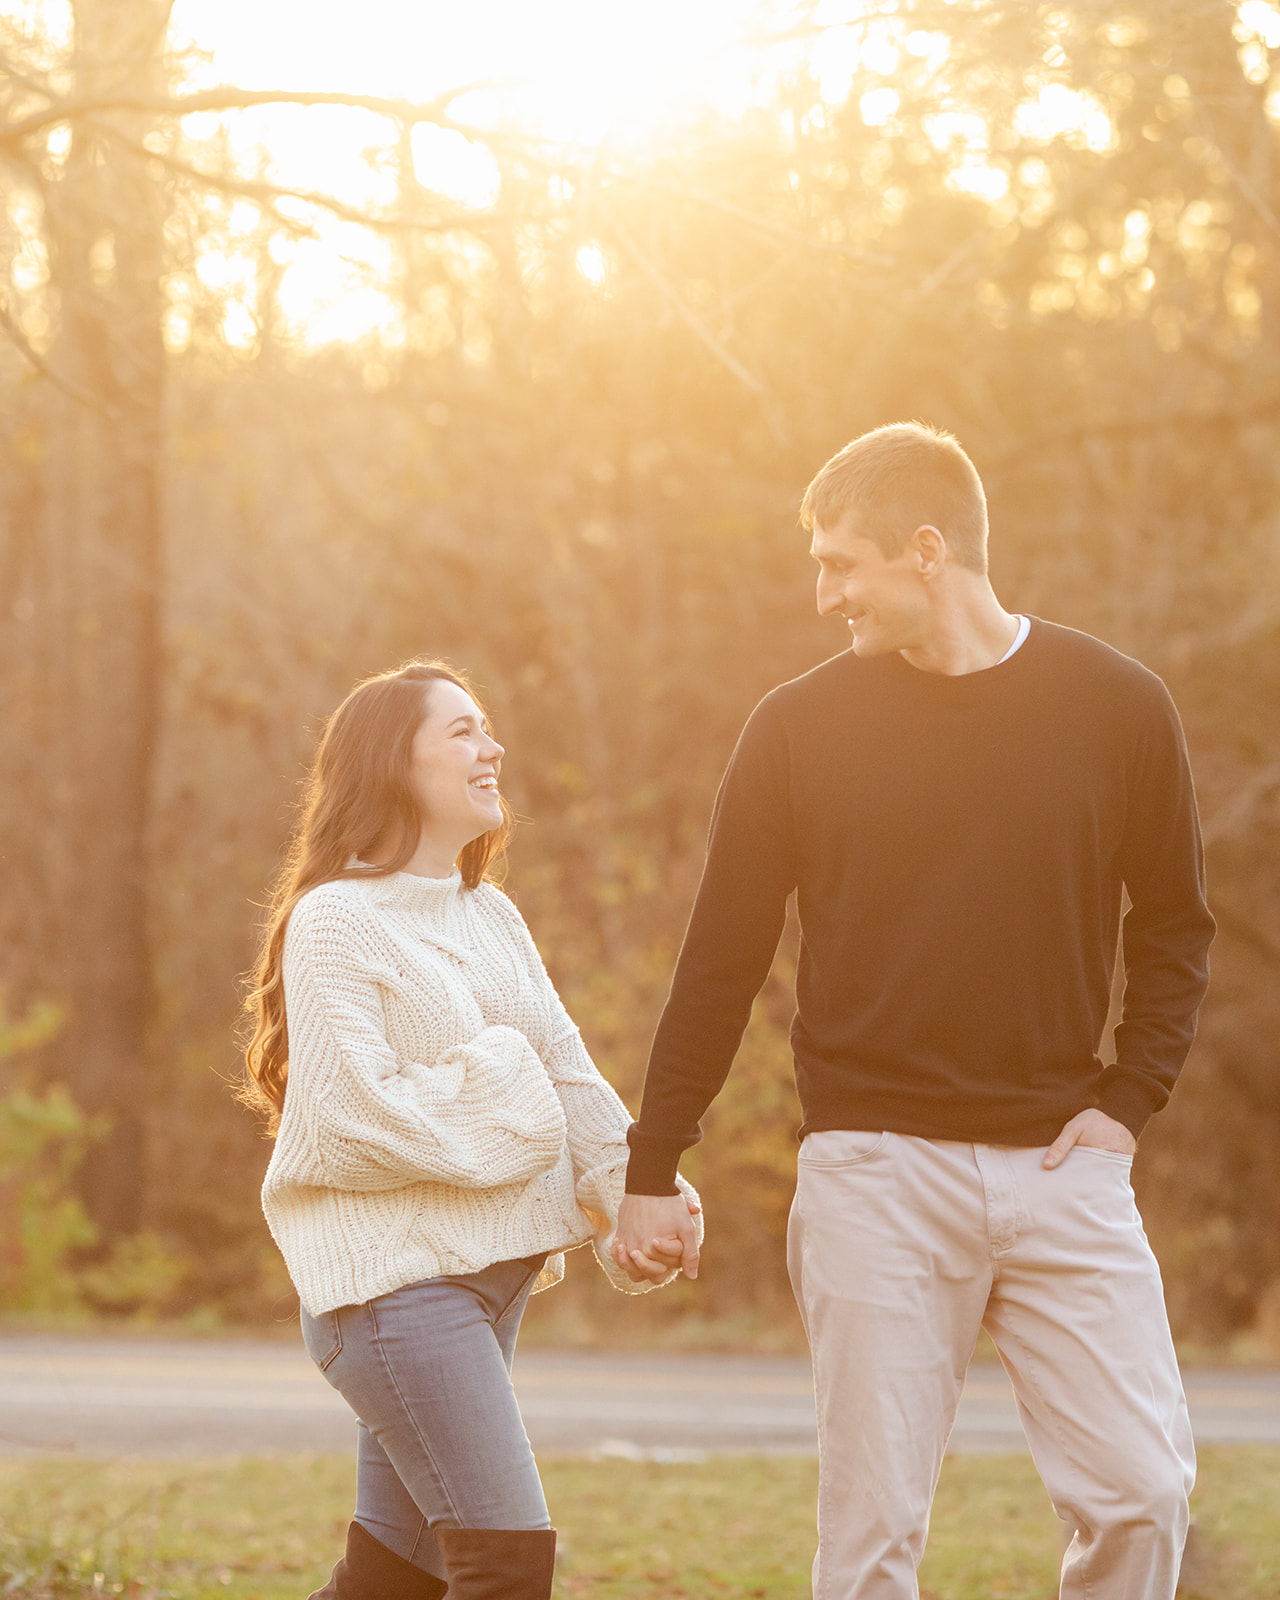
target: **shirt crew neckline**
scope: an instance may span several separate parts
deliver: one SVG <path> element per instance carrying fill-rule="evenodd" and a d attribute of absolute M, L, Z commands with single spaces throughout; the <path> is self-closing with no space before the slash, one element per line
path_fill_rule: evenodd
<path fill-rule="evenodd" d="M 1027 630 L 1025 638 L 1009 653 L 990 666 L 966 673 L 954 674 L 937 673 L 914 667 L 900 652 L 887 659 L 891 669 L 901 678 L 912 683 L 937 685 L 932 692 L 939 694 L 954 694 L 975 693 L 997 681 L 1002 684 L 1027 670 L 1029 658 L 1035 654 L 1041 634 L 1040 620 L 1026 614 Z"/>
<path fill-rule="evenodd" d="M 1009 648 L 995 665 L 1002 665 L 1020 650 L 1029 635 L 1030 629 L 1030 617 L 1025 614 L 1013 614 L 1018 626 L 1015 638 Z"/>

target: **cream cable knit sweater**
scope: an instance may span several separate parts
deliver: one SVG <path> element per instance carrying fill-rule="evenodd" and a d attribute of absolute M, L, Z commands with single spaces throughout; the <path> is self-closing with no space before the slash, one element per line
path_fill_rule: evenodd
<path fill-rule="evenodd" d="M 615 1286 L 629 1293 L 642 1289 L 619 1271 L 608 1254 L 626 1170 L 628 1112 L 589 1058 L 514 904 L 492 884 L 466 890 L 456 869 L 447 880 L 409 874 L 325 883 L 303 896 L 288 921 L 283 967 L 289 1042 L 289 1069 L 284 1111 L 262 1192 L 264 1212 L 303 1303 L 312 1314 L 363 1301 L 427 1277 L 476 1271 L 492 1263 L 546 1251 L 552 1254 L 538 1288 L 563 1275 L 562 1251 L 592 1239 L 601 1264 Z"/>

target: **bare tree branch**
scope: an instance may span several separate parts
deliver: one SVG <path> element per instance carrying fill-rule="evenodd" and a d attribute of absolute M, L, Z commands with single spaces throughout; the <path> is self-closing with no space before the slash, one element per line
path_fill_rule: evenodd
<path fill-rule="evenodd" d="M 920 284 L 914 292 L 913 298 L 922 299 L 931 294 L 945 282 L 964 261 L 979 251 L 991 235 L 990 227 L 984 226 L 959 244 Z"/>
<path fill-rule="evenodd" d="M 115 406 L 70 380 L 51 367 L 31 344 L 14 318 L 4 300 L 0 297 L 0 326 L 21 354 L 36 372 L 77 403 L 91 410 L 111 422 L 117 422 L 121 415 Z"/>
<path fill-rule="evenodd" d="M 668 302 L 676 313 L 714 356 L 723 365 L 759 399 L 767 395 L 766 385 L 726 349 L 670 282 L 659 270 L 614 216 L 608 216 L 608 224 L 626 251 Z"/>
<path fill-rule="evenodd" d="M 279 210 L 277 200 L 285 198 L 304 199 L 303 195 L 259 180 L 206 172 L 195 165 L 168 153 L 155 150 L 120 133 L 118 129 L 91 121 L 87 124 L 97 132 L 128 149 L 139 157 L 155 163 L 176 176 L 198 184 L 203 188 L 232 197 L 254 200 L 291 236 L 303 238 L 317 238 L 316 231 L 310 225 Z M 328 197 L 320 197 L 310 203 L 321 203 L 344 220 L 347 208 Z M 362 223 L 367 220 L 360 214 L 358 218 Z"/>
<path fill-rule="evenodd" d="M 426 103 L 338 92 L 242 89 L 226 86 L 180 95 L 149 95 L 120 92 L 57 101 L 41 111 L 28 114 L 0 132 L 0 148 L 10 148 L 56 124 L 119 111 L 144 114 L 163 119 L 182 118 L 194 114 L 246 109 L 268 105 L 337 106 L 368 110 L 405 124 L 433 123 L 477 137 L 480 132 L 455 123 L 447 114 L 448 105 L 465 94 L 490 85 L 480 81 L 452 88 Z"/>
<path fill-rule="evenodd" d="M 1280 412 L 1280 391 L 1274 391 L 1242 405 L 1211 409 L 1190 409 L 1176 412 L 1094 420 L 1068 424 L 1043 430 L 1023 440 L 984 466 L 984 474 L 996 474 L 1014 469 L 1025 461 L 1062 444 L 1078 443 L 1092 436 L 1133 437 L 1169 429 L 1199 429 L 1220 424 L 1236 424 L 1257 420 Z"/>
<path fill-rule="evenodd" d="M 151 148 L 106 123 L 90 122 L 94 129 L 143 159 L 155 162 L 175 175 L 212 190 L 261 203 L 284 226 L 294 233 L 309 234 L 313 231 L 306 224 L 278 210 L 278 201 L 291 200 L 324 210 L 341 220 L 354 223 L 376 232 L 448 232 L 463 228 L 474 233 L 484 232 L 484 215 L 461 210 L 433 218 L 410 216 L 384 216 L 350 205 L 322 192 L 230 174 L 210 172 L 183 158 Z"/>
<path fill-rule="evenodd" d="M 857 247 L 815 239 L 785 225 L 761 216 L 724 199 L 661 181 L 623 172 L 614 173 L 615 179 L 731 216 L 755 230 L 803 247 L 812 252 L 837 255 L 866 264 L 890 268 L 897 264 L 895 257 Z"/>
<path fill-rule="evenodd" d="M 57 97 L 55 91 L 18 70 L 5 57 L 0 57 L 0 72 L 22 87 L 51 101 Z"/>
<path fill-rule="evenodd" d="M 1280 221 L 1274 211 L 1247 176 L 1239 169 L 1218 140 L 1205 100 L 1202 96 L 1195 102 L 1203 132 L 1215 158 L 1220 162 L 1245 200 L 1252 206 L 1260 219 L 1272 234 L 1280 238 Z"/>
<path fill-rule="evenodd" d="M 720 304 L 723 315 L 728 316 L 737 305 L 749 300 L 761 291 L 763 287 L 777 277 L 794 263 L 797 253 L 793 248 L 779 251 L 772 262 L 752 280 L 730 293 L 722 296 Z"/>

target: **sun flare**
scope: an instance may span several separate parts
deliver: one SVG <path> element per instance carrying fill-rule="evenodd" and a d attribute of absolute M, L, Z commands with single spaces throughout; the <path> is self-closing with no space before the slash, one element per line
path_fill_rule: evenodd
<path fill-rule="evenodd" d="M 462 7 L 421 0 L 365 0 L 356 26 L 349 9 L 330 0 L 271 0 L 178 0 L 173 19 L 174 38 L 201 59 L 194 72 L 201 82 L 233 81 L 251 87 L 301 87 L 425 100 L 450 88 L 477 85 L 460 112 L 467 121 L 514 120 L 556 140 L 587 144 L 641 137 L 702 105 L 732 112 L 750 92 L 750 65 L 745 59 L 759 0 L 701 0 L 693 8 L 680 0 L 649 0 L 643 7 L 626 0 L 488 0 Z"/>
<path fill-rule="evenodd" d="M 423 102 L 452 89 L 472 87 L 449 106 L 452 117 L 471 128 L 518 127 L 559 145 L 636 149 L 708 111 L 739 115 L 756 93 L 760 53 L 750 40 L 759 0 L 651 0 L 643 7 L 620 0 L 490 0 L 461 8 L 424 0 L 366 0 L 355 26 L 349 8 L 327 0 L 177 0 L 171 34 L 194 88 L 233 82 L 246 88 L 344 92 Z M 391 199 L 391 179 L 369 152 L 387 139 L 388 123 L 370 113 L 340 108 L 263 107 L 231 118 L 190 117 L 186 131 L 198 139 L 222 127 L 242 168 L 358 206 Z M 389 333 L 395 310 L 377 283 L 386 263 L 385 243 L 318 217 L 318 240 L 285 244 L 278 306 L 294 334 L 313 344 Z M 475 211 L 494 205 L 500 189 L 499 167 L 483 142 L 455 131 L 421 124 L 411 135 L 414 176 L 423 187 Z M 229 344 L 248 347 L 255 337 L 254 320 L 230 304 L 222 330 Z M 578 255 L 578 269 L 591 284 L 604 282 L 604 257 L 591 245 Z M 226 262 L 206 262 L 199 275 L 228 281 L 237 269 Z M 171 337 L 180 346 L 188 320 L 179 304 L 170 320 Z"/>
<path fill-rule="evenodd" d="M 232 83 L 251 89 L 334 92 L 424 103 L 454 90 L 449 117 L 468 131 L 417 124 L 410 139 L 413 176 L 423 189 L 477 215 L 499 202 L 503 177 L 489 141 L 510 130 L 608 162 L 643 150 L 678 149 L 682 132 L 705 116 L 739 117 L 753 104 L 768 104 L 789 72 L 808 71 L 825 107 L 854 103 L 863 122 L 892 136 L 909 84 L 943 70 L 953 46 L 945 33 L 920 27 L 894 10 L 830 2 L 809 13 L 755 0 L 543 0 L 483 0 L 461 7 L 436 0 L 365 0 L 358 16 L 327 0 L 177 0 L 170 35 L 192 89 Z M 389 159 L 396 125 L 370 110 L 292 105 L 186 118 L 188 136 L 225 140 L 241 170 L 357 208 L 392 204 L 403 176 Z M 305 217 L 313 238 L 273 239 L 279 318 L 291 337 L 313 345 L 373 336 L 393 345 L 404 331 L 388 279 L 393 254 L 386 238 L 314 210 Z M 993 156 L 982 108 L 962 105 L 926 118 L 925 134 L 954 162 L 948 186 L 994 204 L 1010 191 L 1010 170 Z M 1018 113 L 1019 132 L 1044 144 L 1062 138 L 1102 153 L 1113 138 L 1107 110 L 1097 98 L 1046 77 Z M 251 348 L 258 334 L 249 294 L 253 249 L 233 235 L 207 241 L 197 277 L 226 297 L 223 336 L 232 347 Z M 584 283 L 607 291 L 610 263 L 599 241 L 582 239 L 573 261 Z M 180 348 L 191 322 L 176 290 L 169 335 Z M 1245 0 L 1239 15 L 1261 28 L 1263 0 Z"/>

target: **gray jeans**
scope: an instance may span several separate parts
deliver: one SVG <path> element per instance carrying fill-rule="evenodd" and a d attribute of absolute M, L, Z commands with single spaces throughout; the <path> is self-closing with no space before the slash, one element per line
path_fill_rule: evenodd
<path fill-rule="evenodd" d="M 430 1529 L 435 1526 L 505 1529 L 547 1529 L 551 1523 L 534 1459 L 509 1376 L 519 1324 L 544 1256 L 500 1262 L 473 1274 L 426 1279 L 364 1303 L 301 1318 L 305 1347 L 329 1383 L 347 1400 L 358 1418 L 358 1463 L 355 1520 L 391 1550 L 436 1577 L 447 1576 Z"/>

